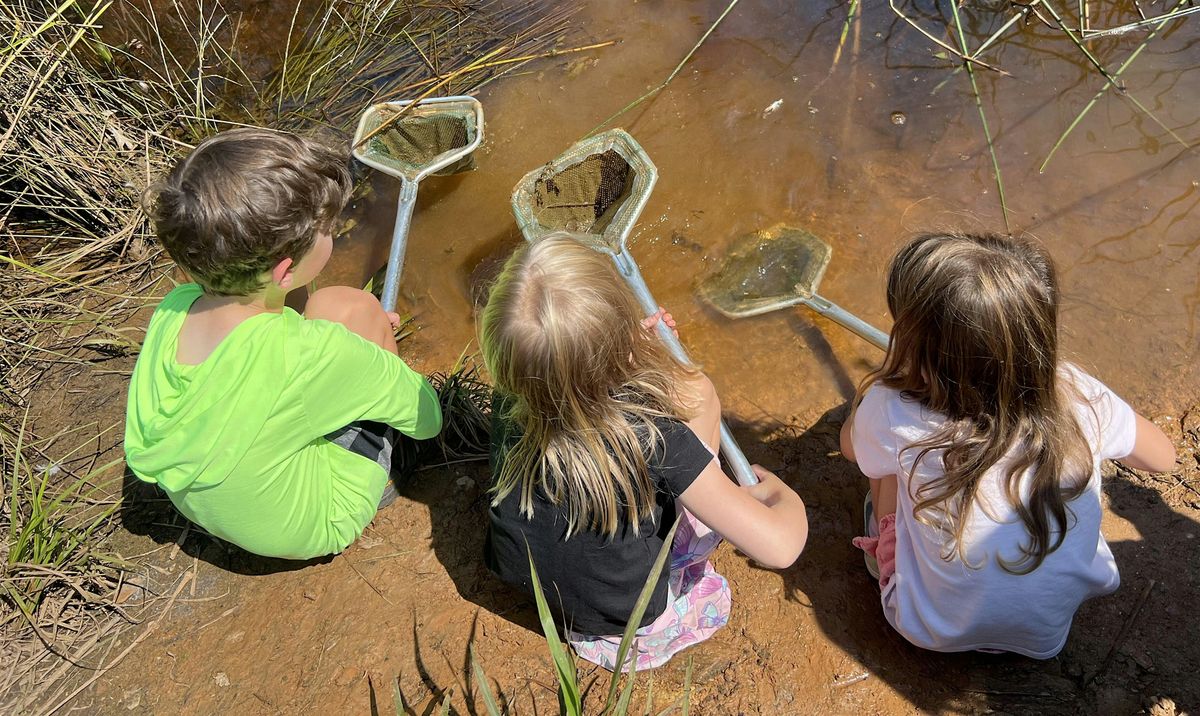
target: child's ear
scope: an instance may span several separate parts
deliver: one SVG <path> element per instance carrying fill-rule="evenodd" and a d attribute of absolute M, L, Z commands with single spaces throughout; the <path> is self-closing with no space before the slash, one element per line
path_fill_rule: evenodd
<path fill-rule="evenodd" d="M 271 281 L 286 290 L 291 288 L 294 264 L 292 258 L 284 258 L 271 269 Z"/>

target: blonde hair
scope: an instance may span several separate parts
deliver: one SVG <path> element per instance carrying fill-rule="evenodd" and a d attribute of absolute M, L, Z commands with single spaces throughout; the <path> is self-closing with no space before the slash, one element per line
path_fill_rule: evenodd
<path fill-rule="evenodd" d="M 691 417 L 675 386 L 691 372 L 672 358 L 660 341 L 641 327 L 639 307 L 607 256 L 590 249 L 566 233 L 555 233 L 517 251 L 508 261 L 492 288 L 481 321 L 481 351 L 504 407 L 501 419 L 516 427 L 516 441 L 504 446 L 492 489 L 494 505 L 518 489 L 521 514 L 531 517 L 536 489 L 552 503 L 567 508 L 568 535 L 585 528 L 613 538 L 623 519 L 634 529 L 653 514 L 657 491 L 645 458 L 660 447 L 661 436 L 654 419 Z"/>
<path fill-rule="evenodd" d="M 1043 248 L 1031 242 L 990 235 L 934 234 L 918 237 L 900 250 L 891 264 L 887 290 L 888 306 L 895 322 L 883 367 L 867 376 L 859 390 L 859 397 L 876 381 L 948 418 L 942 430 L 904 449 L 918 451 L 912 470 L 934 451 L 941 451 L 942 475 L 920 486 L 913 496 L 916 519 L 946 531 L 949 537 L 945 560 L 957 556 L 967 563 L 963 540 L 966 519 L 985 471 L 1013 452 L 1004 481 L 1005 494 L 1030 536 L 1021 547 L 1022 557 L 1011 562 L 997 556 L 1000 566 L 1014 574 L 1030 573 L 1061 545 L 1068 527 L 1068 502 L 1085 491 L 1091 472 L 1091 452 L 1073 412 L 1074 386 L 1061 375 L 1057 333 L 1059 290 L 1053 264 Z M 1022 475 L 1033 469 L 1028 503 L 1021 496 Z"/>

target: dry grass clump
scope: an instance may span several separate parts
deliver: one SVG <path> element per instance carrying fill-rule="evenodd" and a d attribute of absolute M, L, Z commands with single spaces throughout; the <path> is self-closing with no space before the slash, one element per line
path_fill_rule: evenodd
<path fill-rule="evenodd" d="M 71 429 L 80 442 L 96 446 L 87 459 L 62 451 L 63 433 L 52 442 L 34 437 L 39 412 L 29 404 L 38 396 L 69 385 L 80 373 L 126 375 L 140 345 L 140 329 L 128 324 L 135 310 L 152 305 L 169 284 L 169 264 L 155 241 L 139 202 L 143 189 L 202 138 L 234 123 L 262 124 L 305 131 L 326 126 L 344 132 L 370 102 L 471 90 L 537 57 L 572 51 L 558 49 L 575 6 L 542 0 L 523 2 L 439 0 L 364 0 L 352 3 L 298 2 L 275 59 L 265 54 L 262 43 L 243 52 L 243 30 L 264 19 L 251 11 L 229 10 L 217 0 L 179 0 L 168 14 L 155 14 L 154 0 L 7 0 L 0 4 L 0 219 L 0 531 L 5 538 L 0 561 L 0 713 L 24 713 L 57 709 L 128 652 L 156 621 L 113 659 L 110 651 L 130 620 L 118 602 L 127 564 L 98 546 L 112 529 L 119 498 L 120 461 L 97 467 L 97 456 L 120 448 L 120 430 L 97 431 L 95 424 Z M 483 389 L 472 368 L 461 366 L 435 379 L 450 421 L 435 448 L 443 460 L 487 451 Z"/>
<path fill-rule="evenodd" d="M 85 364 L 136 348 L 137 343 L 115 326 L 142 300 L 122 289 L 145 282 L 156 255 L 138 199 L 149 178 L 159 172 L 182 143 L 164 135 L 175 116 L 144 82 L 106 77 L 96 70 L 94 27 L 106 6 L 67 2 L 56 8 L 33 0 L 16 0 L 0 5 L 0 33 L 15 40 L 0 58 L 0 107 L 5 107 L 0 144 L 0 369 L 0 415 L 12 420 L 43 371 L 51 366 Z"/>
<path fill-rule="evenodd" d="M 118 557 L 95 546 L 110 529 L 119 501 L 119 459 L 98 466 L 95 454 L 79 454 L 78 448 L 52 461 L 44 448 L 49 441 L 31 440 L 22 426 L 0 426 L 0 517 L 0 529 L 4 538 L 0 551 L 0 709 L 4 713 L 36 713 L 60 697 L 65 688 L 62 678 L 73 666 L 99 667 L 104 648 L 109 648 L 134 619 L 118 601 L 128 565 Z"/>

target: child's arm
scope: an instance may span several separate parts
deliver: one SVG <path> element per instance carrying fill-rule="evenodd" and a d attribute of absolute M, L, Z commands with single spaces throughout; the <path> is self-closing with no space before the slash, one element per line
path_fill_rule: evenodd
<path fill-rule="evenodd" d="M 1135 414 L 1136 424 L 1136 437 L 1132 453 L 1118 460 L 1131 468 L 1153 472 L 1167 472 L 1175 469 L 1176 453 L 1174 446 L 1160 428 L 1152 422 L 1139 414 Z"/>
<path fill-rule="evenodd" d="M 774 474 L 758 465 L 752 467 L 760 480 L 758 484 L 746 487 L 738 486 L 724 474 L 714 459 L 680 496 L 683 505 L 700 520 L 754 560 L 770 568 L 783 569 L 795 562 L 805 545 L 808 529 L 805 507 L 800 497 Z"/>
<path fill-rule="evenodd" d="M 852 440 L 853 411 L 852 410 L 845 420 L 841 428 L 839 436 L 841 453 L 849 461 L 857 463 L 853 447 Z"/>

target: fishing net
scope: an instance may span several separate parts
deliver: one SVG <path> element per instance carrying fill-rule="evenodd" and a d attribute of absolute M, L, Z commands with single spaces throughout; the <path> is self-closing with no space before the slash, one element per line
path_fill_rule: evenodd
<path fill-rule="evenodd" d="M 701 296 L 725 314 L 732 316 L 752 315 L 795 304 L 798 297 L 807 297 L 815 293 L 831 258 L 831 247 L 808 231 L 787 227 L 779 228 L 742 236 L 735 241 L 718 271 L 704 281 L 700 288 Z"/>
<path fill-rule="evenodd" d="M 478 131 L 475 113 L 468 108 L 461 109 L 438 105 L 417 107 L 382 132 L 368 140 L 364 149 L 367 157 L 400 173 L 411 177 L 432 164 L 444 155 L 465 148 L 473 142 Z M 386 107 L 369 119 L 360 131 L 365 134 L 373 131 L 397 111 Z M 435 173 L 441 175 L 464 171 L 474 167 L 473 154 L 469 154 Z"/>
<path fill-rule="evenodd" d="M 633 185 L 633 170 L 618 152 L 611 150 L 587 156 L 584 160 L 557 173 L 548 168 L 536 179 L 534 191 L 535 216 L 539 224 L 549 229 L 591 234 L 602 234 L 623 202 L 628 198 Z"/>
<path fill-rule="evenodd" d="M 514 189 L 512 201 L 517 222 L 526 238 L 532 241 L 552 231 L 567 231 L 580 235 L 596 248 L 616 253 L 623 249 L 625 240 L 649 196 L 657 177 L 657 171 L 640 146 L 623 130 L 612 130 L 577 143 L 549 164 L 526 175 Z"/>

